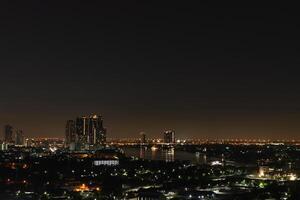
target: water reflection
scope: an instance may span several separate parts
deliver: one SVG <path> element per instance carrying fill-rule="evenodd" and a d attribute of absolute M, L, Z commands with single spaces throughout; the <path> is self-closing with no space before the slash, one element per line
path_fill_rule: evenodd
<path fill-rule="evenodd" d="M 155 160 L 157 156 L 156 157 L 157 152 L 157 148 L 155 147 L 151 147 L 151 159 L 154 160 Z"/>
<path fill-rule="evenodd" d="M 141 146 L 140 149 L 139 158 L 144 159 L 145 159 L 145 155 L 147 148 L 148 147 L 145 147 Z"/>
<path fill-rule="evenodd" d="M 162 150 L 162 152 L 164 155 L 165 161 L 168 162 L 173 162 L 174 160 L 175 153 L 174 148 L 168 148 L 170 149 L 166 149 Z"/>
<path fill-rule="evenodd" d="M 175 148 L 168 148 L 164 149 L 158 148 L 154 148 L 142 146 L 138 148 L 131 147 L 127 147 L 123 148 L 124 152 L 125 152 L 126 156 L 132 156 L 137 157 L 142 159 L 157 160 L 163 160 L 167 162 L 172 162 L 176 160 L 180 160 L 191 161 L 192 163 L 199 164 L 205 164 L 207 159 L 205 154 L 199 153 L 194 153 L 173 149 Z"/>

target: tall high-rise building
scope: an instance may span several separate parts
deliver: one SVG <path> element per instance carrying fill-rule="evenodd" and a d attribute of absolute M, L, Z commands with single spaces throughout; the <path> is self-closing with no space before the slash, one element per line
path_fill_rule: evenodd
<path fill-rule="evenodd" d="M 103 120 L 101 116 L 93 115 L 89 117 L 88 136 L 88 143 L 91 145 L 100 144 L 104 144 L 106 141 L 106 130 L 103 126 Z"/>
<path fill-rule="evenodd" d="M 17 130 L 15 136 L 15 144 L 18 145 L 24 145 L 25 142 L 25 138 L 22 130 Z"/>
<path fill-rule="evenodd" d="M 76 142 L 78 144 L 82 146 L 85 146 L 88 142 L 87 137 L 88 139 L 88 131 L 87 124 L 88 126 L 88 121 L 86 117 L 77 117 L 76 119 L 75 126 Z"/>
<path fill-rule="evenodd" d="M 66 124 L 65 134 L 66 144 L 66 145 L 70 145 L 71 143 L 75 143 L 76 139 L 75 128 L 75 121 L 73 120 L 68 120 Z"/>
<path fill-rule="evenodd" d="M 14 142 L 13 139 L 13 127 L 10 125 L 5 125 L 4 128 L 4 142 L 8 143 L 12 143 Z"/>
<path fill-rule="evenodd" d="M 105 144 L 106 140 L 106 130 L 103 126 L 103 119 L 101 116 L 95 115 L 91 115 L 89 116 L 85 116 L 76 118 L 75 126 L 76 142 L 81 147 L 93 145 L 100 145 Z"/>
<path fill-rule="evenodd" d="M 164 132 L 164 143 L 172 144 L 175 143 L 175 132 L 172 130 L 168 130 Z"/>

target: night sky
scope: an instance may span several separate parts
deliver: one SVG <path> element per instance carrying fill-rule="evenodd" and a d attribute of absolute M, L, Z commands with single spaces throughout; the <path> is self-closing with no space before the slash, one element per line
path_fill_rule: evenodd
<path fill-rule="evenodd" d="M 87 1 L 45 1 L 30 3 L 28 1 L 18 4 L 0 2 L 0 127 L 8 123 L 19 129 L 23 129 L 26 136 L 63 137 L 66 121 L 77 116 L 95 113 L 103 115 L 105 125 L 108 130 L 108 137 L 138 137 L 139 131 L 145 131 L 149 137 L 161 136 L 163 129 L 174 129 L 178 138 L 241 138 L 300 139 L 300 80 L 299 75 L 300 53 L 300 35 L 298 10 L 292 5 L 283 6 L 274 4 L 266 5 L 239 5 L 219 4 L 211 1 L 211 4 L 191 4 L 186 1 L 158 1 L 147 3 L 140 1 L 113 1 L 98 3 Z"/>

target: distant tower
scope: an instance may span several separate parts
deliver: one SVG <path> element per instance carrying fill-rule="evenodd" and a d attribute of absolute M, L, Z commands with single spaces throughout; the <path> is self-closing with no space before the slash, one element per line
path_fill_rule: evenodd
<path fill-rule="evenodd" d="M 13 139 L 13 127 L 9 125 L 5 125 L 4 128 L 4 142 L 8 143 L 12 143 L 14 142 Z"/>
<path fill-rule="evenodd" d="M 174 144 L 175 142 L 175 132 L 172 130 L 168 130 L 164 132 L 164 143 L 170 144 Z"/>
<path fill-rule="evenodd" d="M 86 117 L 79 117 L 77 118 L 76 119 L 75 127 L 76 139 L 76 143 L 81 147 L 86 145 L 88 141 L 88 134 L 87 130 L 88 126 L 87 119 Z"/>
<path fill-rule="evenodd" d="M 66 144 L 68 147 L 71 143 L 75 143 L 76 138 L 75 131 L 75 124 L 74 120 L 68 120 L 66 124 L 65 134 Z"/>
<path fill-rule="evenodd" d="M 91 145 L 104 144 L 106 141 L 106 130 L 103 126 L 103 120 L 102 116 L 95 115 L 91 115 L 89 118 L 88 135 L 88 143 Z"/>
<path fill-rule="evenodd" d="M 25 140 L 24 135 L 22 130 L 18 130 L 16 131 L 15 140 L 15 144 L 18 145 L 24 145 L 25 144 Z"/>
<path fill-rule="evenodd" d="M 145 132 L 141 132 L 140 135 L 141 136 L 140 141 L 141 144 L 146 144 L 147 143 L 146 140 L 146 136 Z"/>
<path fill-rule="evenodd" d="M 103 119 L 101 116 L 96 115 L 92 115 L 88 116 L 85 116 L 76 118 L 75 127 L 76 142 L 78 146 L 86 148 L 87 146 L 94 145 L 102 145 L 106 143 L 106 128 L 103 127 Z"/>

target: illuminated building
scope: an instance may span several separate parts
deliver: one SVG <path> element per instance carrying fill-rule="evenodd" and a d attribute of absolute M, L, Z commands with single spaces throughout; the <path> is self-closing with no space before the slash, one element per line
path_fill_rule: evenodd
<path fill-rule="evenodd" d="M 80 148 L 86 145 L 87 143 L 87 118 L 85 117 L 78 117 L 77 119 L 76 117 L 75 130 L 76 138 L 76 142 L 78 147 L 76 148 Z"/>
<path fill-rule="evenodd" d="M 165 131 L 164 134 L 164 143 L 170 144 L 174 144 L 175 142 L 175 132 L 171 130 L 167 130 L 169 131 Z"/>
<path fill-rule="evenodd" d="M 119 165 L 119 159 L 124 157 L 124 154 L 118 149 L 107 148 L 103 148 L 98 150 L 97 150 L 92 157 L 93 157 L 93 165 L 96 166 L 106 165 L 107 166 L 112 166 Z"/>
<path fill-rule="evenodd" d="M 22 130 L 18 130 L 16 131 L 15 140 L 15 144 L 18 145 L 24 145 L 25 144 L 25 140 L 24 135 Z"/>
<path fill-rule="evenodd" d="M 87 116 L 79 117 L 76 119 L 75 126 L 75 132 L 76 138 L 77 148 L 81 149 L 85 148 L 85 149 L 90 147 L 91 146 L 103 145 L 106 141 L 106 130 L 103 126 L 103 120 L 101 116 L 95 115 L 90 115 L 92 116 Z"/>
<path fill-rule="evenodd" d="M 101 116 L 93 115 L 88 118 L 89 119 L 88 130 L 88 143 L 91 145 L 100 144 L 104 144 L 106 141 L 106 130 L 103 126 L 103 120 Z"/>
<path fill-rule="evenodd" d="M 65 136 L 65 140 L 66 138 L 65 142 L 68 147 L 71 143 L 75 143 L 76 139 L 75 130 L 75 124 L 74 120 L 68 120 L 66 125 Z"/>
<path fill-rule="evenodd" d="M 114 166 L 119 165 L 119 160 L 115 159 L 116 160 L 95 160 L 93 163 L 94 166 L 102 166 L 100 165 L 105 166 L 103 165 L 108 166 Z"/>
<path fill-rule="evenodd" d="M 13 127 L 10 125 L 5 125 L 4 128 L 4 142 L 8 143 L 12 143 L 14 142 L 13 139 Z"/>

